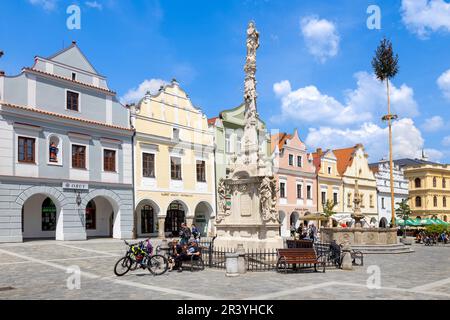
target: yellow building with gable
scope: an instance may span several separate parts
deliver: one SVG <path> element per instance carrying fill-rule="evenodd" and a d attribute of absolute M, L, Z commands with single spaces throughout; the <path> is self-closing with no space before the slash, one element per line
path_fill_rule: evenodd
<path fill-rule="evenodd" d="M 166 237 L 177 236 L 182 222 L 187 222 L 189 228 L 194 222 L 203 236 L 211 235 L 213 231 L 213 222 L 215 218 L 215 180 L 214 165 L 213 132 L 208 128 L 207 119 L 200 109 L 194 107 L 188 96 L 175 79 L 169 84 L 161 87 L 156 95 L 147 94 L 139 103 L 131 107 L 131 122 L 136 131 L 134 142 L 135 202 L 135 232 L 138 237 L 146 237 L 151 236 Z"/>

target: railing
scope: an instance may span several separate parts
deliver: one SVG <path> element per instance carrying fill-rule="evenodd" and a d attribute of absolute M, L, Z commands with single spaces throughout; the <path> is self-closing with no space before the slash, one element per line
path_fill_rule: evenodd
<path fill-rule="evenodd" d="M 245 260 L 247 268 L 247 271 L 255 272 L 262 271 L 271 271 L 276 270 L 277 262 L 278 258 L 277 249 L 247 249 L 245 252 Z M 215 237 L 200 239 L 199 244 L 201 248 L 202 255 L 205 267 L 221 269 L 226 269 L 226 259 L 225 257 L 227 253 L 235 253 L 235 249 L 216 247 L 214 245 Z M 314 242 L 307 240 L 286 240 L 286 248 L 309 248 L 314 247 L 316 253 L 328 268 L 337 268 L 330 248 L 330 243 Z M 165 248 L 163 254 L 168 254 L 169 252 L 168 248 Z"/>

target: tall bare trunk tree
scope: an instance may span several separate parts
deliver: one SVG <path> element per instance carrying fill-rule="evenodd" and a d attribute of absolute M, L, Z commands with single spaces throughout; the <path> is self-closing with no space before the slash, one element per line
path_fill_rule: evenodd
<path fill-rule="evenodd" d="M 383 116 L 381 120 L 388 121 L 389 135 L 389 152 L 390 174 L 391 207 L 391 220 L 392 218 L 391 226 L 395 228 L 394 189 L 393 169 L 392 140 L 392 120 L 396 119 L 398 115 L 391 114 L 390 99 L 389 80 L 393 78 L 399 72 L 398 59 L 398 55 L 393 53 L 392 43 L 384 37 L 381 41 L 372 60 L 372 66 L 377 78 L 382 82 L 386 81 L 388 111 L 387 115 Z"/>

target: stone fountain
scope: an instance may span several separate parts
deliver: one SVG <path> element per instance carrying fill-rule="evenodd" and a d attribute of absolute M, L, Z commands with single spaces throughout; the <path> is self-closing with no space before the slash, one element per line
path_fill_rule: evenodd
<path fill-rule="evenodd" d="M 259 46 L 259 34 L 255 27 L 254 22 L 250 22 L 247 31 L 247 55 L 244 70 L 246 75 L 245 80 L 244 98 L 245 104 L 245 125 L 241 145 L 240 154 L 233 156 L 227 177 L 219 181 L 218 188 L 218 213 L 216 217 L 216 223 L 217 237 L 215 241 L 215 247 L 235 248 L 241 244 L 245 249 L 282 248 L 283 242 L 279 234 L 279 228 L 278 213 L 276 209 L 277 195 L 277 182 L 273 175 L 272 163 L 271 159 L 266 158 L 260 150 L 260 143 L 257 128 L 258 121 L 256 83 L 256 51 Z"/>
<path fill-rule="evenodd" d="M 354 200 L 353 212 L 351 216 L 355 221 L 351 228 L 322 228 L 320 232 L 321 234 L 321 241 L 329 243 L 334 240 L 339 244 L 343 244 L 345 247 L 351 245 L 352 249 L 360 251 L 367 254 L 374 253 L 405 253 L 412 252 L 412 249 L 398 242 L 397 235 L 397 229 L 393 228 L 364 228 L 362 225 L 362 221 L 365 217 L 361 210 L 361 195 L 359 192 L 358 181 L 355 179 Z"/>

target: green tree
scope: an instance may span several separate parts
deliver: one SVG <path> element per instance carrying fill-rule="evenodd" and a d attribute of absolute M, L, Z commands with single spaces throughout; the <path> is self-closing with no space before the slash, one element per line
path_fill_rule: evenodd
<path fill-rule="evenodd" d="M 440 234 L 443 232 L 447 232 L 449 231 L 449 227 L 445 225 L 436 224 L 434 225 L 430 225 L 425 227 L 425 230 L 428 235 L 439 234 Z"/>
<path fill-rule="evenodd" d="M 390 103 L 389 82 L 399 71 L 398 60 L 398 55 L 393 53 L 392 43 L 384 37 L 381 41 L 372 60 L 372 64 L 376 77 L 382 82 L 386 82 L 388 114 L 383 116 L 382 120 L 388 120 L 389 136 L 389 152 L 390 174 L 391 207 L 394 208 L 394 189 L 392 143 L 392 121 L 398 117 L 391 113 Z M 392 219 L 393 223 L 392 226 L 395 226 L 395 213 L 392 209 Z"/>
<path fill-rule="evenodd" d="M 334 208 L 338 204 L 333 201 L 329 199 L 328 199 L 323 206 L 323 211 L 325 216 L 329 218 L 328 223 L 332 228 L 332 215 L 336 214 L 335 210 L 334 212 Z"/>
<path fill-rule="evenodd" d="M 404 222 L 403 228 L 403 238 L 406 238 L 406 234 L 405 230 L 406 226 L 406 220 L 409 219 L 410 216 L 412 212 L 408 203 L 408 199 L 404 199 L 400 202 L 397 202 L 398 207 L 395 210 L 396 215 L 401 218 Z M 393 221 L 393 226 L 395 223 L 395 221 Z"/>

